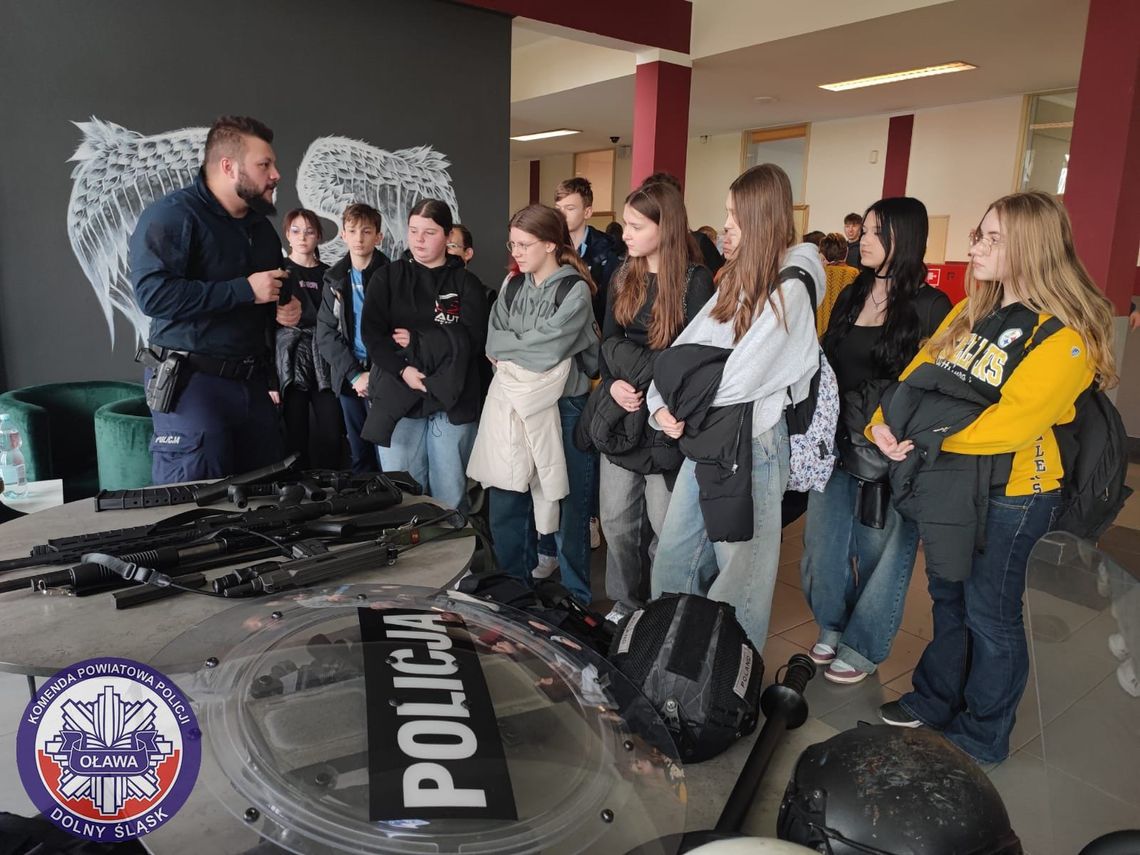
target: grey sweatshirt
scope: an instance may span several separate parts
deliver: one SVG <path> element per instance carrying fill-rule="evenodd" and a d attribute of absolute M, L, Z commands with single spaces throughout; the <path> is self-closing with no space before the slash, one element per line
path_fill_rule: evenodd
<path fill-rule="evenodd" d="M 777 423 L 787 403 L 790 388 L 792 403 L 802 401 L 808 394 L 811 379 L 819 368 L 819 350 L 810 298 L 806 289 L 796 280 L 788 280 L 780 286 L 783 298 L 781 318 L 767 304 L 740 341 L 733 343 L 733 322 L 721 323 L 709 317 L 718 297 L 714 294 L 671 346 L 689 343 L 708 345 L 734 350 L 726 361 L 721 383 L 713 404 L 717 406 L 753 402 L 753 436 L 761 435 Z M 805 268 L 814 278 L 817 303 L 822 298 L 825 276 L 818 250 L 812 244 L 802 243 L 788 249 L 780 267 L 793 265 Z M 647 392 L 647 405 L 651 415 L 665 404 L 653 383 Z M 650 418 L 653 427 L 661 429 L 654 418 Z"/>
<path fill-rule="evenodd" d="M 589 389 L 589 371 L 597 372 L 599 337 L 594 318 L 591 296 L 585 281 L 580 281 L 568 293 L 560 306 L 554 305 L 558 282 L 570 276 L 580 279 L 578 271 L 570 265 L 563 265 L 542 283 L 536 284 L 532 275 L 528 273 L 508 312 L 505 300 L 501 297 L 494 303 L 490 316 L 486 353 L 498 360 L 508 361 L 535 372 L 548 371 L 563 360 L 582 354 L 582 358 L 573 360 L 562 396 L 584 395 Z"/>

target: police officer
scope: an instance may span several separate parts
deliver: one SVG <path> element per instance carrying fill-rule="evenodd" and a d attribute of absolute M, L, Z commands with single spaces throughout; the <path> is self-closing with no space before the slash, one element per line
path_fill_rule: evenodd
<path fill-rule="evenodd" d="M 129 243 L 130 274 L 139 306 L 151 318 L 150 347 L 157 359 L 179 364 L 175 398 L 165 412 L 155 411 L 156 401 L 150 400 L 154 420 L 153 481 L 157 484 L 221 477 L 266 465 L 284 456 L 282 428 L 269 396 L 271 331 L 275 322 L 294 327 L 300 320 L 301 304 L 295 296 L 284 306 L 277 306 L 283 278 L 281 243 L 267 215 L 274 213 L 273 192 L 279 180 L 270 129 L 252 117 L 223 116 L 215 122 L 208 133 L 201 170 L 194 184 L 170 193 L 144 210 Z"/>

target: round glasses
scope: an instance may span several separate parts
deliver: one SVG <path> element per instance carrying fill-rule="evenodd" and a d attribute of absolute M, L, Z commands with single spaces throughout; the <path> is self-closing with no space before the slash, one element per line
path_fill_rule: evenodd
<path fill-rule="evenodd" d="M 984 256 L 989 254 L 994 246 L 1000 243 L 1000 237 L 991 236 L 982 234 L 979 230 L 975 229 L 970 231 L 968 235 L 969 245 L 971 249 L 976 251 L 979 255 Z"/>
<path fill-rule="evenodd" d="M 506 241 L 506 247 L 510 253 L 514 253 L 516 250 L 527 251 L 538 243 L 538 241 L 524 242 L 520 242 Z"/>

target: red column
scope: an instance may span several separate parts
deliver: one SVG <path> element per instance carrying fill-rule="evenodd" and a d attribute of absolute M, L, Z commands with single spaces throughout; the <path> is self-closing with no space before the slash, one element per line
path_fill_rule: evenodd
<path fill-rule="evenodd" d="M 637 65 L 636 71 L 632 163 L 631 170 L 631 189 L 637 186 L 651 173 L 659 171 L 669 172 L 684 182 L 687 150 L 691 68 L 662 61 L 655 61 Z"/>
<path fill-rule="evenodd" d="M 541 177 L 540 160 L 534 159 L 530 161 L 529 180 L 529 204 L 537 204 L 540 200 L 540 183 Z"/>
<path fill-rule="evenodd" d="M 883 198 L 905 196 L 907 182 L 914 118 L 913 114 L 891 117 L 889 122 L 888 137 L 884 165 Z"/>
<path fill-rule="evenodd" d="M 1140 3 L 1135 0 L 1091 0 L 1080 76 L 1064 201 L 1071 215 L 1078 254 L 1094 279 L 1112 301 L 1119 315 L 1126 315 L 1137 275 L 1136 263 L 1140 229 Z"/>

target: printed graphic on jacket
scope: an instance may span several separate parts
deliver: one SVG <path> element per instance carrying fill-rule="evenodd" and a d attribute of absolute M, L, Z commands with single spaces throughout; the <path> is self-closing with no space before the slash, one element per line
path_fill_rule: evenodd
<path fill-rule="evenodd" d="M 460 322 L 460 299 L 458 293 L 441 293 L 436 300 L 434 314 L 434 322 L 443 326 Z"/>

